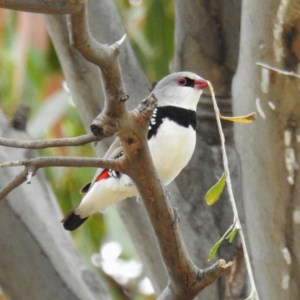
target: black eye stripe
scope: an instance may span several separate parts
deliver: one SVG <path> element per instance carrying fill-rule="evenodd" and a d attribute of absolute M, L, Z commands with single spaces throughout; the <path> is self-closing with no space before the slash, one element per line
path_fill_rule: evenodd
<path fill-rule="evenodd" d="M 184 77 L 186 81 L 185 87 L 186 86 L 191 87 L 195 87 L 194 86 L 195 81 L 187 77 Z"/>

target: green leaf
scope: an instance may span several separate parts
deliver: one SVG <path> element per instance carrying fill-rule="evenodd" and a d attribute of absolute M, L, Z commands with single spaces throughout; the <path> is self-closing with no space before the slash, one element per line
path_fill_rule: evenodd
<path fill-rule="evenodd" d="M 224 240 L 229 239 L 227 240 L 231 243 L 239 230 L 240 229 L 236 227 L 236 222 L 230 225 L 230 226 L 220 239 L 217 241 L 211 249 L 209 254 L 208 259 L 209 261 L 213 259 L 215 256 L 219 248 L 224 241 Z"/>
<path fill-rule="evenodd" d="M 208 261 L 212 261 L 210 260 L 214 259 L 215 256 L 218 250 L 224 239 L 222 241 L 222 237 L 211 249 L 208 257 Z"/>
<path fill-rule="evenodd" d="M 236 235 L 239 231 L 240 230 L 239 228 L 235 228 L 227 237 L 229 243 L 232 243 Z"/>
<path fill-rule="evenodd" d="M 208 205 L 212 205 L 216 202 L 217 202 L 221 195 L 223 191 L 226 181 L 226 176 L 225 171 L 222 176 L 216 184 L 209 189 L 205 196 L 205 200 L 207 204 Z"/>

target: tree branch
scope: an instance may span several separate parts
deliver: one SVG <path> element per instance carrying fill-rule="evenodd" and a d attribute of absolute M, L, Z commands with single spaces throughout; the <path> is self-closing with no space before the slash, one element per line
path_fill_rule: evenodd
<path fill-rule="evenodd" d="M 99 43 L 91 36 L 88 26 L 85 7 L 70 16 L 70 27 L 72 39 L 75 48 L 88 60 L 101 68 L 104 83 L 107 94 L 104 109 L 91 125 L 91 130 L 97 138 L 115 134 L 120 138 L 124 155 L 121 165 L 119 161 L 107 160 L 106 168 L 115 168 L 130 176 L 136 185 L 144 203 L 156 235 L 167 270 L 169 278 L 169 284 L 158 299 L 190 299 L 197 295 L 204 287 L 210 284 L 225 272 L 232 265 L 221 260 L 207 269 L 200 269 L 193 263 L 186 250 L 178 226 L 178 219 L 175 211 L 171 207 L 169 200 L 162 187 L 151 158 L 147 140 L 147 134 L 149 122 L 156 104 L 155 96 L 151 96 L 142 102 L 135 110 L 128 112 L 124 102 L 129 98 L 124 91 L 124 86 L 118 60 L 119 49 L 125 37 L 110 46 Z M 54 165 L 55 161 L 46 160 L 42 161 L 42 157 L 23 163 L 33 174 L 38 167 Z M 25 181 L 26 174 L 24 170 L 19 180 Z M 62 161 L 57 160 L 55 165 L 61 165 Z M 104 164 L 104 160 L 96 160 L 100 162 Z M 75 166 L 73 161 L 69 164 Z M 65 160 L 63 165 L 68 165 Z"/>
<path fill-rule="evenodd" d="M 16 148 L 31 149 L 43 149 L 53 147 L 57 147 L 76 146 L 83 145 L 88 143 L 95 142 L 99 141 L 99 138 L 96 137 L 92 134 L 86 134 L 81 136 L 69 138 L 64 138 L 45 140 L 17 140 L 9 138 L 0 137 L 0 145 L 3 146 Z"/>
<path fill-rule="evenodd" d="M 187 290 L 181 290 L 182 283 L 177 284 L 173 281 L 169 282 L 169 283 L 158 298 L 158 300 L 170 300 L 193 299 L 202 289 L 211 284 L 230 268 L 232 264 L 231 262 L 227 263 L 223 260 L 218 260 L 216 263 L 199 273 L 197 277 L 197 281 L 195 281 L 195 285 L 190 286 Z"/>
<path fill-rule="evenodd" d="M 69 37 L 65 24 L 65 20 L 60 16 L 46 16 L 48 30 L 55 48 L 72 94 L 72 97 L 84 124 L 88 128 L 100 109 L 104 104 L 103 88 L 99 83 L 99 72 L 98 67 L 90 63 L 79 53 L 68 45 Z M 151 280 L 157 295 L 164 287 L 167 280 L 167 276 L 157 243 L 149 220 L 146 216 L 146 212 L 143 206 L 139 204 L 134 198 L 121 202 L 117 205 L 117 209 L 122 220 L 147 271 L 147 275 Z M 88 3 L 88 16 L 90 29 L 94 36 L 99 41 L 115 41 L 123 34 L 124 28 L 122 24 L 116 8 L 113 1 L 107 0 L 100 1 L 91 0 Z M 122 55 L 120 55 L 120 62 L 127 93 L 130 95 L 130 102 L 126 103 L 127 107 L 134 108 L 143 97 L 149 93 L 149 86 L 144 73 L 138 63 L 131 47 L 127 39 L 122 48 Z M 97 145 L 96 152 L 102 158 L 104 145 Z M 174 196 L 173 200 L 179 198 Z"/>
<path fill-rule="evenodd" d="M 119 49 L 125 38 L 125 35 L 118 41 L 111 45 L 102 44 L 95 40 L 91 34 L 88 26 L 86 12 L 86 4 L 79 12 L 70 16 L 70 36 L 71 42 L 76 49 L 89 61 L 100 67 L 103 76 L 106 93 L 107 98 L 114 101 L 116 100 L 121 104 L 117 106 L 115 102 L 112 108 L 109 104 L 113 102 L 106 102 L 106 107 L 107 113 L 116 114 L 116 112 L 121 113 L 124 109 L 122 102 L 127 100 L 128 96 L 124 91 L 124 85 L 121 74 L 118 59 Z"/>
<path fill-rule="evenodd" d="M 300 79 L 300 75 L 292 71 L 289 71 L 274 67 L 265 63 L 261 62 L 257 62 L 256 65 L 261 67 L 275 72 L 281 75 L 283 75 L 293 77 Z"/>
<path fill-rule="evenodd" d="M 122 160 L 118 159 L 119 160 L 110 159 L 106 160 L 106 159 L 95 158 L 75 157 L 60 157 L 57 156 L 53 157 L 39 157 L 30 159 L 22 160 L 7 162 L 0 163 L 0 167 L 7 167 L 24 166 L 28 169 L 32 170 L 36 170 L 40 168 L 51 167 L 93 167 L 98 168 L 113 169 L 118 171 L 122 171 L 122 168 L 120 166 Z"/>
<path fill-rule="evenodd" d="M 0 189 L 0 201 L 3 199 L 13 190 L 26 181 L 27 177 L 27 173 L 26 170 L 23 170 L 6 184 L 3 188 Z"/>
<path fill-rule="evenodd" d="M 109 159 L 92 158 L 72 157 L 37 157 L 37 158 L 15 161 L 0 163 L 0 168 L 4 167 L 25 166 L 25 169 L 21 172 L 14 178 L 7 183 L 4 187 L 0 189 L 0 201 L 4 199 L 11 191 L 26 181 L 30 184 L 31 177 L 35 175 L 36 171 L 40 168 L 51 167 L 89 167 L 102 168 L 113 169 L 123 173 L 122 162 L 121 158 L 117 160 Z"/>
<path fill-rule="evenodd" d="M 71 14 L 77 12 L 82 6 L 83 0 L 61 0 L 51 1 L 51 6 L 48 0 L 8 0 L 10 1 L 4 0 L 0 0 L 0 7 L 20 11 L 51 14 Z"/>
<path fill-rule="evenodd" d="M 167 269 L 169 280 L 169 284 L 158 299 L 190 299 L 195 296 L 205 287 L 221 276 L 231 265 L 231 263 L 226 264 L 223 260 L 219 260 L 215 265 L 203 270 L 198 268 L 191 260 L 184 246 L 184 243 L 178 225 L 178 217 L 175 210 L 171 208 L 168 194 L 164 192 L 152 162 L 147 141 L 145 136 L 140 136 L 139 141 L 141 144 L 139 148 L 143 150 L 138 153 L 130 163 L 130 168 L 125 167 L 125 171 L 134 181 L 142 198 L 159 244 L 164 262 Z M 141 164 L 143 167 L 142 173 L 140 168 Z"/>

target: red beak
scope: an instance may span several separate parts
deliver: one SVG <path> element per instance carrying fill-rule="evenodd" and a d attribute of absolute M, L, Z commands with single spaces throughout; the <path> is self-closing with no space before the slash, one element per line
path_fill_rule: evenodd
<path fill-rule="evenodd" d="M 206 80 L 202 78 L 198 78 L 200 79 L 195 79 L 194 83 L 194 87 L 197 89 L 204 89 L 208 87 L 208 84 Z"/>

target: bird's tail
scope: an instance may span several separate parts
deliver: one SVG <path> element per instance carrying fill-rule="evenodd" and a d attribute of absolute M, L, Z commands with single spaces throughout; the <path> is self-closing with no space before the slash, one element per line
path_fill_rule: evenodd
<path fill-rule="evenodd" d="M 66 230 L 72 231 L 78 228 L 81 224 L 85 222 L 88 217 L 82 218 L 79 215 L 75 214 L 75 208 L 68 213 L 66 215 L 62 220 L 63 225 Z"/>

